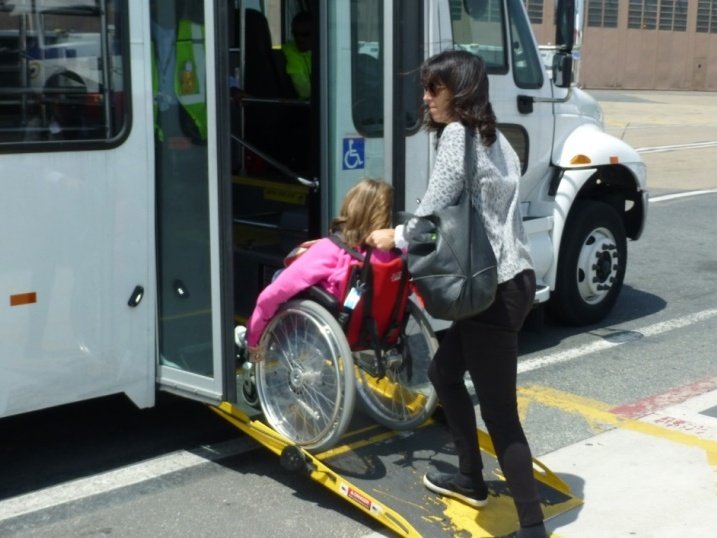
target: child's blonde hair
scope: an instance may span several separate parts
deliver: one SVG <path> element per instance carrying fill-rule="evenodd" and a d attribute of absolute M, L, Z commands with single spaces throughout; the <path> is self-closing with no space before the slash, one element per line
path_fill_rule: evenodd
<path fill-rule="evenodd" d="M 330 229 L 332 233 L 340 232 L 344 240 L 350 247 L 355 248 L 363 244 L 368 236 L 372 231 L 391 227 L 392 221 L 392 206 L 393 190 L 391 185 L 381 180 L 369 179 L 363 179 L 349 190 L 344 198 L 339 215 L 333 219 Z"/>

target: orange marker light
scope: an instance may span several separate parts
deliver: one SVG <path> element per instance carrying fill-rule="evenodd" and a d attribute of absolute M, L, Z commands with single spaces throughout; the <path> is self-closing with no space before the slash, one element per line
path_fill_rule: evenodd
<path fill-rule="evenodd" d="M 36 292 L 29 292 L 27 293 L 16 294 L 10 296 L 10 306 L 17 306 L 31 304 L 37 302 L 37 296 Z"/>
<path fill-rule="evenodd" d="M 618 164 L 619 162 L 619 157 L 617 156 L 610 156 L 609 160 L 610 164 Z"/>
<path fill-rule="evenodd" d="M 583 154 L 576 154 L 578 155 L 574 155 L 570 160 L 570 163 L 574 165 L 581 164 L 589 164 L 591 163 L 591 159 L 587 156 Z"/>

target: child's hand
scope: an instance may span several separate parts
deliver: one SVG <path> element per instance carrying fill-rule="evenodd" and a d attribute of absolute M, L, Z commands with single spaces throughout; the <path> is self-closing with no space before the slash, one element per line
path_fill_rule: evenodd
<path fill-rule="evenodd" d="M 250 362 L 257 363 L 263 361 L 264 357 L 264 352 L 263 348 L 259 345 L 255 346 L 246 348 Z"/>

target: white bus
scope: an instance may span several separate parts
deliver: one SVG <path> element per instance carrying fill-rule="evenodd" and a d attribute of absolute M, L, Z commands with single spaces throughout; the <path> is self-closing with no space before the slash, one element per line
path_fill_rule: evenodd
<path fill-rule="evenodd" d="M 305 239 L 322 235 L 346 190 L 362 176 L 386 178 L 396 189 L 396 210 L 413 210 L 424 191 L 433 159 L 433 140 L 420 126 L 421 95 L 416 70 L 425 57 L 454 45 L 484 55 L 490 71 L 491 96 L 500 125 L 517 150 L 524 168 L 520 197 L 540 285 L 535 299 L 578 323 L 594 323 L 607 314 L 620 290 L 625 270 L 627 238 L 639 239 L 646 215 L 645 169 L 635 151 L 603 132 L 601 111 L 594 100 L 571 84 L 572 59 L 581 33 L 569 31 L 555 55 L 551 78 L 546 73 L 521 0 L 156 0 L 16 0 L 0 3 L 0 261 L 0 417 L 122 392 L 140 407 L 153 406 L 158 388 L 215 404 L 240 400 L 233 329 L 248 316 L 258 293 L 291 247 Z M 285 72 L 279 45 L 291 38 L 291 18 L 300 11 L 310 11 L 314 21 L 310 100 L 298 99 Z M 571 1 L 560 8 L 571 16 L 564 28 L 581 28 Z"/>

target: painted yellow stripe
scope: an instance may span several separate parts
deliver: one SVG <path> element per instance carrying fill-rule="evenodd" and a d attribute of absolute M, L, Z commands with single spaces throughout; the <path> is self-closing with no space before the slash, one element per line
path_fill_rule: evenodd
<path fill-rule="evenodd" d="M 163 322 L 178 321 L 176 320 L 186 319 L 199 316 L 207 315 L 211 315 L 212 311 L 211 309 L 199 309 L 180 314 L 164 316 L 159 319 Z"/>
<path fill-rule="evenodd" d="M 673 430 L 647 422 L 619 416 L 609 411 L 615 406 L 606 403 L 578 396 L 574 394 L 542 386 L 533 386 L 518 387 L 519 396 L 528 399 L 545 406 L 556 408 L 569 413 L 581 415 L 589 422 L 595 422 L 618 428 L 637 432 L 688 446 L 695 447 L 705 450 L 709 461 L 712 466 L 717 466 L 717 442 L 686 433 Z"/>

